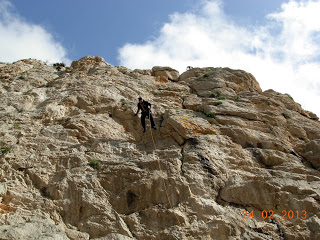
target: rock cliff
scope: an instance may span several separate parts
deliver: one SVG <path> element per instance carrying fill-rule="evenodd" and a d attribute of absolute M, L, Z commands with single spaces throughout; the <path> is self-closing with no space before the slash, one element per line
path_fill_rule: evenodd
<path fill-rule="evenodd" d="M 181 74 L 169 67 L 155 67 L 151 70 L 131 70 L 124 67 L 112 67 L 100 57 L 85 57 L 66 67 L 62 64 L 51 66 L 36 60 L 23 60 L 10 64 L 0 64 L 0 239 L 94 239 L 98 240 L 157 239 L 169 240 L 180 239 L 320 239 L 320 123 L 316 115 L 303 109 L 287 94 L 281 94 L 272 90 L 262 91 L 254 76 L 244 71 L 225 68 L 193 68 Z M 157 130 L 152 130 L 147 120 L 147 133 L 143 133 L 139 117 L 135 116 L 139 95 L 151 103 Z"/>

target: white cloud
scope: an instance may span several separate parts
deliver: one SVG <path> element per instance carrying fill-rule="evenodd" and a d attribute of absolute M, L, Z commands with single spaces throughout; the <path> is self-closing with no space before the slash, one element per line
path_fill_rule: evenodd
<path fill-rule="evenodd" d="M 70 61 L 66 56 L 66 51 L 60 43 L 56 41 L 52 35 L 42 26 L 29 23 L 16 14 L 12 12 L 13 6 L 8 0 L 0 0 L 0 61 L 7 62 L 11 62 L 26 58 L 33 58 L 53 63 L 56 62 L 64 62 L 69 65 Z"/>
<path fill-rule="evenodd" d="M 290 1 L 281 5 L 281 11 L 270 14 L 266 16 L 267 23 L 263 26 L 251 26 L 243 27 L 234 22 L 223 12 L 220 1 L 206 1 L 197 13 L 175 13 L 170 16 L 170 21 L 164 24 L 157 38 L 142 44 L 126 44 L 119 51 L 119 59 L 121 64 L 130 68 L 150 68 L 156 65 L 166 65 L 176 68 L 182 73 L 188 65 L 202 67 L 210 66 L 217 67 L 228 67 L 246 70 L 254 75 L 264 90 L 271 88 L 282 93 L 288 93 L 306 109 L 312 111 L 320 117 L 320 110 L 318 105 L 320 101 L 320 16 L 320 0 L 311 0 L 306 2 Z"/>

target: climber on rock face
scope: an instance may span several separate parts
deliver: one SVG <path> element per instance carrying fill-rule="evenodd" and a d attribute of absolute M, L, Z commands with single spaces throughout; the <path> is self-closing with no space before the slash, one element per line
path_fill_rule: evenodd
<path fill-rule="evenodd" d="M 194 68 L 191 66 L 187 66 L 186 70 L 188 70 L 186 71 L 190 70 Z"/>
<path fill-rule="evenodd" d="M 141 116 L 141 123 L 144 130 L 142 131 L 144 132 L 146 131 L 145 126 L 145 118 L 148 117 L 151 123 L 151 127 L 155 130 L 156 130 L 154 121 L 152 116 L 151 109 L 151 104 L 149 102 L 145 101 L 140 97 L 138 98 L 139 102 L 138 105 L 138 109 L 135 115 L 136 117 L 140 110 L 142 111 Z"/>

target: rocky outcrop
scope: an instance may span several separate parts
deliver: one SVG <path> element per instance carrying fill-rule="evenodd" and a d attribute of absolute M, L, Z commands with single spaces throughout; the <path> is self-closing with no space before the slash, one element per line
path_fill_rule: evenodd
<path fill-rule="evenodd" d="M 157 79 L 164 79 L 174 81 L 178 81 L 179 76 L 179 72 L 173 68 L 167 67 L 156 66 L 152 68 L 152 76 L 153 76 Z"/>
<path fill-rule="evenodd" d="M 306 143 L 302 143 L 296 146 L 295 148 L 297 152 L 311 164 L 314 168 L 319 169 L 320 167 L 320 139 L 317 139 L 309 141 Z"/>
<path fill-rule="evenodd" d="M 198 96 L 205 97 L 216 97 L 221 98 L 230 97 L 234 97 L 240 92 L 248 91 L 261 93 L 262 91 L 258 83 L 255 78 L 251 74 L 246 72 L 242 70 L 234 70 L 227 68 L 193 68 L 181 74 L 179 80 L 187 83 L 190 88 L 196 92 Z"/>
<path fill-rule="evenodd" d="M 320 124 L 316 115 L 305 110 L 288 95 L 269 90 L 263 92 L 255 78 L 245 71 L 226 68 L 193 68 L 181 74 L 170 68 L 156 67 L 151 70 L 131 70 L 122 66 L 115 67 L 108 64 L 100 57 L 85 57 L 72 63 L 70 67 L 55 67 L 36 60 L 22 60 L 12 64 L 0 64 L 0 239 L 9 239 L 194 239 L 319 239 L 320 217 Z M 134 116 L 139 95 L 151 103 L 157 130 L 152 130 L 147 119 L 147 132 L 143 133 L 139 118 Z"/>

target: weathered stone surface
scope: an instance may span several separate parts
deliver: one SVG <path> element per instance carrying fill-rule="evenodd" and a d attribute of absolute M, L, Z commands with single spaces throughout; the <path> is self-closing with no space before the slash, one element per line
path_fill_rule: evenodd
<path fill-rule="evenodd" d="M 202 68 L 193 68 L 189 70 L 182 73 L 179 77 L 179 81 L 182 81 L 198 77 L 202 76 L 206 71 L 206 69 Z"/>
<path fill-rule="evenodd" d="M 48 215 L 44 213 L 40 213 L 36 210 L 31 212 L 31 211 L 18 211 L 14 215 L 10 215 L 6 217 L 6 222 L 0 226 L 1 238 L 4 239 L 10 239 L 14 240 L 23 239 L 29 240 L 34 239 L 58 239 L 65 240 L 69 239 L 66 234 L 64 228 L 62 224 L 56 224 Z"/>
<path fill-rule="evenodd" d="M 130 240 L 134 238 L 127 237 L 123 235 L 115 233 L 112 233 L 100 238 L 94 238 L 94 240 Z"/>
<path fill-rule="evenodd" d="M 82 232 L 72 229 L 66 229 L 66 233 L 68 238 L 71 240 L 88 240 L 90 239 L 90 235 L 88 233 Z"/>
<path fill-rule="evenodd" d="M 262 91 L 259 84 L 256 80 L 251 74 L 241 70 L 234 70 L 226 68 L 206 68 L 202 69 L 198 68 L 194 68 L 187 71 L 180 76 L 180 81 L 186 82 L 189 87 L 196 92 L 199 96 L 203 97 L 224 98 L 232 98 L 236 97 L 238 93 L 246 91 L 252 92 L 256 92 L 261 93 Z"/>
<path fill-rule="evenodd" d="M 258 83 L 252 75 L 243 71 L 226 68 L 193 68 L 180 75 L 173 69 L 166 67 L 156 67 L 151 70 L 131 70 L 123 66 L 114 67 L 105 62 L 102 57 L 84 57 L 68 67 L 57 68 L 36 60 L 22 60 L 12 64 L 0 64 L 0 239 L 169 239 L 319 239 L 320 199 L 319 147 L 320 124 L 315 115 L 305 110 L 287 94 L 281 94 L 271 90 L 262 92 Z M 147 129 L 143 134 L 139 117 L 134 116 L 139 95 L 152 103 L 152 111 L 157 130 L 150 129 L 150 121 L 146 119 Z M 265 214 L 273 213 L 274 220 Z"/>
<path fill-rule="evenodd" d="M 305 144 L 298 145 L 296 148 L 297 152 L 311 163 L 314 167 L 319 169 L 320 167 L 320 139 L 315 139 L 317 140 L 313 140 Z"/>
<path fill-rule="evenodd" d="M 170 67 L 168 67 L 156 66 L 152 68 L 152 76 L 159 77 L 165 77 L 169 80 L 174 81 L 178 81 L 179 76 L 179 72 L 176 70 Z"/>
<path fill-rule="evenodd" d="M 203 112 L 202 99 L 197 96 L 198 95 L 193 94 L 184 98 L 183 105 L 186 109 L 189 109 L 198 112 Z"/>

